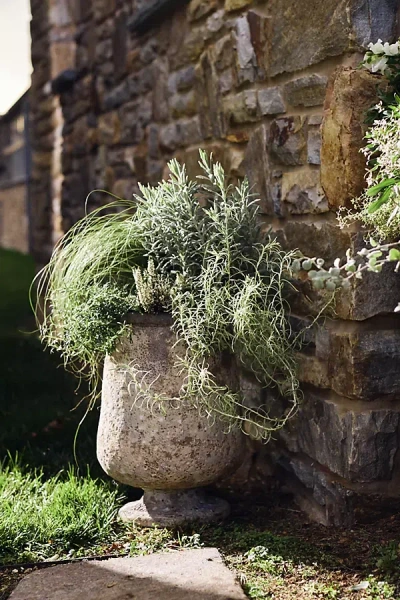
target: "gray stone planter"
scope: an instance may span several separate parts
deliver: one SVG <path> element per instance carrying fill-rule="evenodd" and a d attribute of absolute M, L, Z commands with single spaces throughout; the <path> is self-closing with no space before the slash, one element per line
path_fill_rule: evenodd
<path fill-rule="evenodd" d="M 219 421 L 211 422 L 188 402 L 175 401 L 163 411 L 153 401 L 158 393 L 170 397 L 178 397 L 184 377 L 175 366 L 178 347 L 173 348 L 175 338 L 170 328 L 171 320 L 167 315 L 143 316 L 138 315 L 131 318 L 133 332 L 132 341 L 125 340 L 115 354 L 106 358 L 104 370 L 101 411 L 97 442 L 98 459 L 104 470 L 117 481 L 144 489 L 144 495 L 141 500 L 127 504 L 120 511 L 120 518 L 146 526 L 157 524 L 161 526 L 175 526 L 194 521 L 207 522 L 225 517 L 230 510 L 226 501 L 209 497 L 199 488 L 214 483 L 234 470 L 240 460 L 244 439 L 240 431 L 225 433 L 225 425 Z M 143 385 L 137 386 L 131 375 L 133 367 L 145 373 L 144 382 L 150 385 L 151 398 L 142 395 Z"/>

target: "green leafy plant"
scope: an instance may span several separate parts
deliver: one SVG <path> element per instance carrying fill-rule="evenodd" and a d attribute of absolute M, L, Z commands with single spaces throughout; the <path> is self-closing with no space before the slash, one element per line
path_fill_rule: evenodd
<path fill-rule="evenodd" d="M 294 272 L 305 272 L 315 289 L 334 291 L 341 288 L 350 289 L 352 279 L 361 279 L 365 271 L 379 273 L 387 263 L 395 264 L 395 272 L 400 270 L 400 243 L 399 239 L 400 221 L 400 40 L 393 44 L 380 40 L 375 44 L 370 44 L 361 66 L 366 68 L 382 77 L 382 85 L 377 89 L 381 101 L 367 112 L 370 125 L 365 136 L 366 146 L 361 149 L 367 160 L 366 180 L 367 184 L 365 191 L 357 198 L 352 201 L 353 210 L 341 209 L 338 214 L 339 227 L 345 228 L 354 223 L 361 223 L 367 231 L 368 239 L 364 247 L 355 252 L 349 248 L 346 252 L 346 258 L 336 258 L 332 267 L 326 267 L 323 258 L 298 256 L 293 264 Z M 394 310 L 400 311 L 400 302 Z"/>
<path fill-rule="evenodd" d="M 339 223 L 342 228 L 358 221 L 368 228 L 372 235 L 382 241 L 395 239 L 400 227 L 400 97 L 395 94 L 394 103 L 386 106 L 381 102 L 375 107 L 379 117 L 368 130 L 365 137 L 367 144 L 362 150 L 367 159 L 366 190 L 359 197 L 352 201 L 354 211 L 343 209 L 338 214 Z"/>
<path fill-rule="evenodd" d="M 286 291 L 290 285 L 291 267 L 295 253 L 284 251 L 275 239 L 262 233 L 257 214 L 258 206 L 250 193 L 247 180 L 236 187 L 227 185 L 222 165 L 210 163 L 205 153 L 201 151 L 200 164 L 204 175 L 196 181 L 189 180 L 184 167 L 174 160 L 169 163 L 170 178 L 155 187 L 141 186 L 141 193 L 120 212 L 112 215 L 91 214 L 76 225 L 60 242 L 49 264 L 39 278 L 39 290 L 45 291 L 45 309 L 41 330 L 43 341 L 63 354 L 66 361 L 78 366 L 79 374 L 89 368 L 89 375 L 95 383 L 101 358 L 116 349 L 118 340 L 131 331 L 125 320 L 128 311 L 150 312 L 171 311 L 174 331 L 187 350 L 179 359 L 186 376 L 179 398 L 189 400 L 210 417 L 224 420 L 228 428 L 239 427 L 266 440 L 296 412 L 300 398 L 296 368 L 295 351 L 299 347 L 301 335 L 293 335 L 287 315 Z M 212 368 L 213 360 L 223 353 L 233 355 L 238 362 L 253 373 L 264 387 L 272 388 L 268 404 L 258 408 L 247 406 L 240 393 L 220 383 Z M 151 396 L 151 389 L 137 373 L 142 399 Z"/>
<path fill-rule="evenodd" d="M 119 205 L 123 210 L 114 214 L 101 214 L 108 208 L 113 210 L 117 207 L 115 203 L 94 211 L 69 230 L 56 247 L 49 263 L 37 276 L 37 302 L 35 312 L 42 341 L 52 350 L 60 352 L 66 366 L 79 376 L 89 380 L 94 398 L 99 380 L 99 367 L 105 354 L 114 350 L 118 339 L 129 330 L 124 318 L 128 310 L 136 310 L 138 303 L 132 270 L 146 264 L 132 214 L 132 203 L 121 201 Z"/>
<path fill-rule="evenodd" d="M 355 221 L 361 222 L 380 242 L 396 238 L 400 223 L 400 149 L 400 40 L 392 44 L 378 40 L 375 44 L 370 43 L 361 66 L 371 71 L 381 78 L 377 90 L 380 101 L 368 110 L 365 121 L 370 125 L 365 135 L 366 145 L 361 150 L 367 159 L 366 189 L 360 196 L 352 201 L 354 210 L 341 209 L 338 216 L 340 226 L 345 227 Z"/>

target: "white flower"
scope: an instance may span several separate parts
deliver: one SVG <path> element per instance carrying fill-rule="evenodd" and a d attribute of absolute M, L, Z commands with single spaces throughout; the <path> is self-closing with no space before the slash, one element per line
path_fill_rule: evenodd
<path fill-rule="evenodd" d="M 378 40 L 375 44 L 371 43 L 368 46 L 369 50 L 374 54 L 383 54 L 384 52 L 384 46 L 381 39 L 378 39 Z"/>
<path fill-rule="evenodd" d="M 398 55 L 399 53 L 399 42 L 393 43 L 395 44 L 389 44 L 387 41 L 383 46 L 385 55 L 390 56 Z"/>
<path fill-rule="evenodd" d="M 373 73 L 381 72 L 383 75 L 386 69 L 388 60 L 387 57 L 384 56 L 369 66 L 372 73 Z"/>

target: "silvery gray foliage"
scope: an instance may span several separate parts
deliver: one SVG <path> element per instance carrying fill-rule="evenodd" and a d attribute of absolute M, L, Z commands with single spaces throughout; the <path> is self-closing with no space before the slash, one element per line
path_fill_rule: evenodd
<path fill-rule="evenodd" d="M 325 263 L 324 259 L 314 257 L 312 258 L 300 255 L 292 262 L 292 269 L 294 274 L 302 272 L 306 273 L 315 290 L 326 290 L 332 292 L 341 289 L 349 289 L 353 278 L 361 280 L 365 271 L 369 272 L 380 273 L 385 263 L 395 263 L 395 272 L 400 271 L 400 242 L 396 242 L 388 244 L 380 244 L 370 237 L 368 246 L 361 248 L 356 254 L 352 253 L 351 248 L 347 249 L 345 258 L 336 258 L 332 267 L 325 267 Z M 400 312 L 400 302 L 395 311 Z"/>

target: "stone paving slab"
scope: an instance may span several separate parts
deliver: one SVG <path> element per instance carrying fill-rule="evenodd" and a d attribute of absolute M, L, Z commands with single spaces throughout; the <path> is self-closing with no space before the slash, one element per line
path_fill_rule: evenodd
<path fill-rule="evenodd" d="M 89 561 L 46 568 L 26 575 L 11 595 L 9 600 L 234 600 L 246 600 L 246 596 L 230 570 L 225 566 L 217 549 L 213 548 L 187 550 L 130 558 L 119 558 L 102 561 Z"/>

